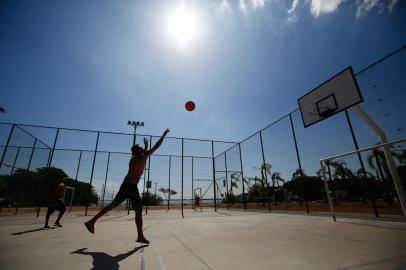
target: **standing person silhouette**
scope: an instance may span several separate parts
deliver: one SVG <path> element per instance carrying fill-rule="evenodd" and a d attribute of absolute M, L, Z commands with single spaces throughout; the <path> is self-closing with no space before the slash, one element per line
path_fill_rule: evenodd
<path fill-rule="evenodd" d="M 48 192 L 48 210 L 46 214 L 45 224 L 44 228 L 50 228 L 49 223 L 48 225 L 51 214 L 56 210 L 59 211 L 58 217 L 57 218 L 54 224 L 54 226 L 58 227 L 62 227 L 63 226 L 59 223 L 66 209 L 65 205 L 62 199 L 62 194 L 65 188 L 65 185 L 63 181 L 63 177 L 60 177 L 54 186 L 51 187 Z"/>
<path fill-rule="evenodd" d="M 158 149 L 169 131 L 169 129 L 166 129 L 161 137 L 153 147 L 148 151 L 148 140 L 144 138 L 144 149 L 137 145 L 135 145 L 131 148 L 132 156 L 129 163 L 129 169 L 119 190 L 112 203 L 103 208 L 98 214 L 84 224 L 89 231 L 89 232 L 94 233 L 94 224 L 99 218 L 122 203 L 125 199 L 129 199 L 133 208 L 135 211 L 135 222 L 137 227 L 138 235 L 137 242 L 149 244 L 149 242 L 143 234 L 142 225 L 143 224 L 142 217 L 142 209 L 143 207 L 138 188 L 137 186 L 141 176 L 144 172 L 145 165 L 147 158 Z"/>

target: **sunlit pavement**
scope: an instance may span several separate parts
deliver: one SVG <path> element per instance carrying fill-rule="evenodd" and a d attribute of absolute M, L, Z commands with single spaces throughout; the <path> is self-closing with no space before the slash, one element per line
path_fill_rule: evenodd
<path fill-rule="evenodd" d="M 144 228 L 146 237 L 152 242 L 148 247 L 136 242 L 136 228 L 134 222 L 134 213 L 113 212 L 100 219 L 95 228 L 95 235 L 90 234 L 82 223 L 90 218 L 79 214 L 66 214 L 62 220 L 63 227 L 45 230 L 41 229 L 44 217 L 37 218 L 30 214 L 0 217 L 0 269 L 149 269 L 324 269 L 406 269 L 406 222 L 398 222 L 341 218 L 334 222 L 328 217 L 219 210 L 216 214 L 211 208 L 201 211 L 185 210 L 183 220 L 179 210 L 163 211 L 150 211 L 144 218 Z M 57 217 L 53 216 L 51 222 Z"/>

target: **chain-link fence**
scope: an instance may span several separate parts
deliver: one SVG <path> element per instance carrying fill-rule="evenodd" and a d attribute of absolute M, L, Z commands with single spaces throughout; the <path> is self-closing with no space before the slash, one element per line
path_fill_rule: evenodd
<path fill-rule="evenodd" d="M 45 181 L 54 181 L 48 177 L 60 169 L 66 174 L 65 185 L 70 188 L 65 194 L 65 202 L 72 207 L 73 211 L 83 211 L 87 214 L 88 210 L 97 210 L 111 202 L 118 190 L 128 170 L 128 164 L 131 157 L 130 149 L 135 136 L 135 143 L 142 145 L 144 138 L 148 139 L 151 148 L 161 136 L 144 135 L 36 126 L 32 125 L 12 124 L 1 124 L 1 161 L 0 172 L 1 178 L 0 195 L 3 213 L 15 213 L 23 211 L 34 211 L 45 205 L 48 187 Z M 201 205 L 205 207 L 213 207 L 215 203 L 214 172 L 213 163 L 214 157 L 236 143 L 219 141 L 167 137 L 162 145 L 147 161 L 145 165 L 145 171 L 140 180 L 139 188 L 143 198 L 146 213 L 149 209 L 177 209 L 181 210 L 194 207 L 195 194 L 200 196 Z M 121 209 L 128 209 L 128 201 L 120 205 Z M 203 190 L 202 195 L 195 190 Z"/>
<path fill-rule="evenodd" d="M 380 139 L 351 109 L 308 128 L 304 128 L 299 110 L 294 110 L 226 151 L 215 157 L 216 173 L 228 180 L 223 185 L 227 190 L 222 201 L 224 207 L 235 207 L 248 209 L 279 210 L 301 212 L 328 212 L 329 208 L 320 169 L 319 159 L 377 144 Z M 330 161 L 328 168 L 330 178 L 329 183 L 333 188 L 338 212 L 383 215 L 403 215 L 383 153 L 378 148 L 377 150 Z M 361 105 L 385 131 L 389 140 L 395 140 L 406 137 L 406 123 L 404 119 L 406 112 L 406 46 L 403 47 L 357 73 L 356 77 L 365 101 Z M 406 187 L 406 150 L 404 142 L 393 146 L 392 151 L 397 163 L 397 167 L 403 182 Z"/>
<path fill-rule="evenodd" d="M 378 138 L 370 129 L 351 109 L 305 129 L 297 108 L 239 143 L 218 141 L 168 137 L 159 149 L 148 160 L 139 185 L 146 209 L 179 209 L 192 208 L 198 210 L 195 204 L 195 196 L 200 198 L 199 207 L 255 209 L 267 211 L 328 212 L 329 208 L 319 165 L 319 159 L 379 143 Z M 32 209 L 42 205 L 43 185 L 38 175 L 47 171 L 42 168 L 60 168 L 67 174 L 67 184 L 74 189 L 73 208 L 85 211 L 97 209 L 111 202 L 127 172 L 134 134 L 94 131 L 2 123 L 0 127 L 0 173 L 1 177 L 0 190 L 1 206 L 11 209 Z M 328 164 L 329 185 L 332 191 L 337 212 L 383 215 L 403 215 L 382 150 L 377 149 L 340 159 L 331 160 Z M 365 101 L 361 105 L 384 130 L 389 141 L 406 137 L 406 128 L 404 118 L 406 114 L 406 45 L 357 73 L 356 77 Z M 406 187 L 406 150 L 404 142 L 391 147 L 403 182 Z M 137 134 L 134 139 L 139 145 L 146 137 L 153 146 L 160 136 Z M 122 208 L 128 208 L 127 202 Z"/>

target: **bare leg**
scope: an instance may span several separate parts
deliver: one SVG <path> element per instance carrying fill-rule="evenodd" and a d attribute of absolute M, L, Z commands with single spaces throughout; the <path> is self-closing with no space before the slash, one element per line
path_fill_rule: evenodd
<path fill-rule="evenodd" d="M 116 207 L 118 205 L 114 205 L 110 204 L 105 207 L 97 214 L 92 219 L 85 223 L 86 228 L 92 233 L 94 233 L 94 223 L 102 216 L 108 212 Z"/>
<path fill-rule="evenodd" d="M 53 212 L 54 211 L 50 211 L 49 208 L 46 214 L 46 217 L 45 224 L 44 228 L 50 228 L 49 224 L 47 223 L 49 223 L 49 219 L 51 215 Z"/>
<path fill-rule="evenodd" d="M 137 227 L 138 237 L 136 241 L 139 242 L 149 244 L 149 241 L 147 240 L 143 234 L 143 228 L 142 230 L 143 225 L 142 214 L 142 210 L 137 209 L 135 212 L 135 222 Z"/>
<path fill-rule="evenodd" d="M 61 223 L 60 225 L 60 220 L 62 217 L 65 211 L 65 210 L 61 211 L 60 211 L 58 215 L 56 222 L 55 220 L 55 225 L 60 226 L 58 227 L 62 227 Z"/>

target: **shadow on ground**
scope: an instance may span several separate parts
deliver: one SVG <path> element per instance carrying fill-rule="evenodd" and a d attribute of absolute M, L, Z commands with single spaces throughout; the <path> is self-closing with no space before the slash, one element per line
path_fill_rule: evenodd
<path fill-rule="evenodd" d="M 123 260 L 137 252 L 138 250 L 143 249 L 143 248 L 149 246 L 147 245 L 144 245 L 137 247 L 125 253 L 114 256 L 112 256 L 103 252 L 96 252 L 84 251 L 88 248 L 82 248 L 75 251 L 71 252 L 71 254 L 76 254 L 92 256 L 93 262 L 93 267 L 89 270 L 118 270 L 120 267 L 119 262 Z"/>
<path fill-rule="evenodd" d="M 10 234 L 13 235 L 19 235 L 29 233 L 40 231 L 47 230 L 55 229 L 55 227 L 45 228 L 41 227 L 41 228 L 34 229 L 18 232 Z"/>

